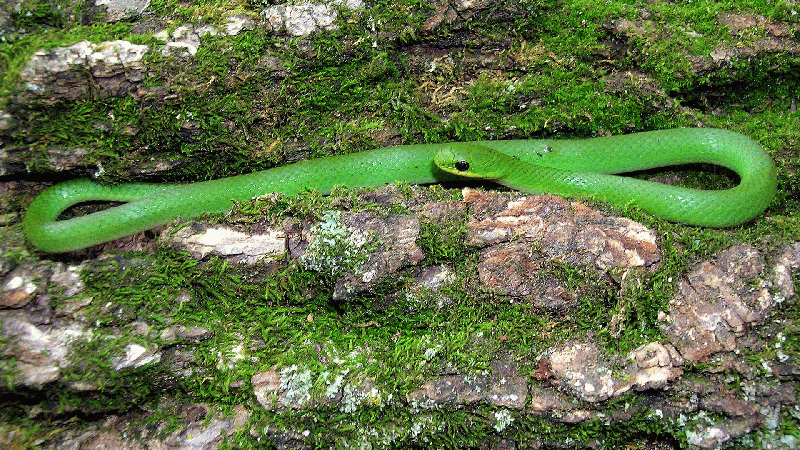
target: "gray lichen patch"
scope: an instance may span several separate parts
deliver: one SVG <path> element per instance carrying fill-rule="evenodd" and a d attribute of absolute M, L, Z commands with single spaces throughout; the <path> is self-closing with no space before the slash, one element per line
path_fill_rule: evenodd
<path fill-rule="evenodd" d="M 335 211 L 331 211 L 324 214 L 321 222 L 311 229 L 312 239 L 301 260 L 301 264 L 308 269 L 331 275 L 337 275 L 347 270 L 351 270 L 366 259 L 366 246 L 371 243 L 371 237 L 368 230 L 347 226 L 342 220 L 342 213 Z"/>
<path fill-rule="evenodd" d="M 330 2 L 316 3 L 308 1 L 292 1 L 286 4 L 281 4 L 268 7 L 261 12 L 270 29 L 276 32 L 284 32 L 295 37 L 305 36 L 319 30 L 332 30 L 337 28 L 334 22 L 338 16 L 337 9 L 342 8 L 353 10 L 363 8 L 364 4 L 362 0 L 335 0 Z"/>
<path fill-rule="evenodd" d="M 293 365 L 279 370 L 276 368 L 255 374 L 251 380 L 257 400 L 267 411 L 296 410 L 320 407 L 326 405 L 338 405 L 339 410 L 344 413 L 352 413 L 363 407 L 380 407 L 390 398 L 389 394 L 378 387 L 368 378 L 359 378 L 357 374 L 351 374 L 349 369 L 333 367 L 329 370 L 318 372 L 306 367 Z"/>
<path fill-rule="evenodd" d="M 369 233 L 373 239 L 365 249 L 371 249 L 366 257 L 357 263 L 354 271 L 349 271 L 337 281 L 333 294 L 333 299 L 341 299 L 349 297 L 379 283 L 388 277 L 407 267 L 416 265 L 422 261 L 425 256 L 417 242 L 420 231 L 419 219 L 412 215 L 405 215 L 393 216 L 383 219 L 372 213 L 365 212 L 345 215 L 345 219 L 352 237 L 357 237 L 362 233 Z"/>

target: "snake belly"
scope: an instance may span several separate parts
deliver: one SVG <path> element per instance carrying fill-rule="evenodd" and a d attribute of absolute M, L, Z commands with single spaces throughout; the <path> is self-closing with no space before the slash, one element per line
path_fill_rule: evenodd
<path fill-rule="evenodd" d="M 48 188 L 31 203 L 23 222 L 23 233 L 30 244 L 44 252 L 65 252 L 84 248 L 158 226 L 179 217 L 190 218 L 203 213 L 229 210 L 235 203 L 270 193 L 296 194 L 305 189 L 316 189 L 325 195 L 335 186 L 361 187 L 378 186 L 399 182 L 426 184 L 457 180 L 466 177 L 487 179 L 523 192 L 589 196 L 617 205 L 635 205 L 648 213 L 671 221 L 700 226 L 717 227 L 734 226 L 751 220 L 769 205 L 777 192 L 776 169 L 770 157 L 758 143 L 740 134 L 720 129 L 690 128 L 647 132 L 602 138 L 487 141 L 459 143 L 405 145 L 310 160 L 258 172 L 215 180 L 184 184 L 160 184 L 134 183 L 107 185 L 84 179 L 68 181 Z M 737 173 L 741 181 L 734 188 L 723 190 L 696 190 L 614 175 L 647 169 L 693 163 L 708 163 L 725 167 Z M 125 203 L 98 212 L 59 221 L 58 216 L 70 206 L 87 201 L 112 201 Z M 462 170 L 467 162 L 470 170 Z"/>

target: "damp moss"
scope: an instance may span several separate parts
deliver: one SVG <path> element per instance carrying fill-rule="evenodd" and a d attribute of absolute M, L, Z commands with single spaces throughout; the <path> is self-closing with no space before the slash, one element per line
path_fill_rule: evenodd
<path fill-rule="evenodd" d="M 439 264 L 463 261 L 470 252 L 474 250 L 465 244 L 467 225 L 465 217 L 458 217 L 453 219 L 441 221 L 427 220 L 423 219 L 420 225 L 420 232 L 417 241 L 425 256 L 424 264 Z"/>

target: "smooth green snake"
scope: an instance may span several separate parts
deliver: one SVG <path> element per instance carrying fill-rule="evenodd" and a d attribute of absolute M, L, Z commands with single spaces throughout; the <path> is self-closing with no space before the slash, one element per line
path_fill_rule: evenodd
<path fill-rule="evenodd" d="M 365 187 L 402 182 L 421 184 L 458 180 L 464 177 L 486 179 L 523 192 L 588 196 L 617 205 L 635 205 L 650 214 L 675 222 L 708 227 L 730 227 L 751 220 L 769 205 L 776 193 L 776 167 L 761 145 L 743 135 L 720 129 L 686 128 L 577 140 L 516 140 L 437 144 L 404 145 L 305 161 L 254 173 L 189 184 L 156 184 L 136 183 L 106 185 L 85 179 L 64 182 L 48 188 L 32 202 L 24 218 L 23 228 L 25 236 L 32 245 L 45 252 L 64 252 L 84 248 L 158 226 L 179 217 L 190 218 L 208 211 L 226 211 L 238 202 L 274 192 L 292 195 L 311 188 L 327 194 L 334 186 Z M 653 168 L 707 162 L 737 172 L 740 179 L 738 186 L 723 190 L 697 190 L 615 175 Z M 58 216 L 72 205 L 90 201 L 112 201 L 125 203 L 97 212 L 59 221 Z"/>

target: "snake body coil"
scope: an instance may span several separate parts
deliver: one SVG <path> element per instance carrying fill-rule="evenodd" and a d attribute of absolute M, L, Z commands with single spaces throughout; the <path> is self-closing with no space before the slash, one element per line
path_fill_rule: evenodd
<path fill-rule="evenodd" d="M 47 189 L 32 202 L 24 218 L 23 231 L 30 243 L 44 252 L 64 252 L 83 248 L 149 229 L 178 217 L 192 217 L 204 212 L 229 210 L 234 203 L 272 192 L 291 195 L 312 187 L 326 194 L 337 184 L 352 187 L 378 186 L 401 181 L 417 184 L 432 183 L 468 177 L 487 179 L 524 192 L 590 196 L 618 205 L 632 204 L 655 216 L 692 225 L 714 227 L 734 226 L 752 219 L 767 207 L 776 193 L 776 169 L 771 159 L 759 144 L 740 134 L 724 130 L 699 128 L 666 130 L 580 140 L 518 140 L 439 144 L 406 145 L 311 160 L 244 175 L 191 184 L 157 184 L 135 183 L 110 186 L 83 179 L 64 182 Z M 638 170 L 693 163 L 709 163 L 732 169 L 740 178 L 740 183 L 732 189 L 706 191 L 667 185 L 614 175 Z M 86 201 L 113 201 L 125 203 L 99 212 L 59 221 L 58 216 L 70 206 Z"/>

